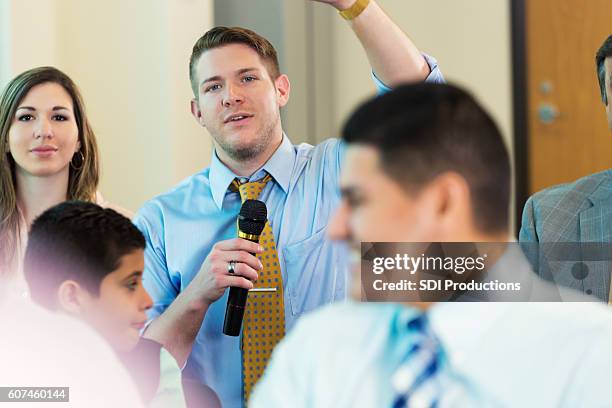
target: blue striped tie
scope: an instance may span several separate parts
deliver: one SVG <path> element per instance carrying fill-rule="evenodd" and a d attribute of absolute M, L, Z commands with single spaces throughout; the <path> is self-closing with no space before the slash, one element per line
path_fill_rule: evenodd
<path fill-rule="evenodd" d="M 442 394 L 442 388 L 444 380 L 440 369 L 445 360 L 443 350 L 437 338 L 432 332 L 425 314 L 421 314 L 407 322 L 407 335 L 413 336 L 415 340 L 409 348 L 402 362 L 395 372 L 392 377 L 392 386 L 395 392 L 393 408 L 416 407 L 436 407 Z"/>

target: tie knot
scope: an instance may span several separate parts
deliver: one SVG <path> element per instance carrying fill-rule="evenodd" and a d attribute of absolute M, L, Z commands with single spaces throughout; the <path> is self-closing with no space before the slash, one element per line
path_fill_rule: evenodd
<path fill-rule="evenodd" d="M 436 349 L 440 347 L 439 341 L 431 326 L 428 316 L 423 312 L 418 315 L 410 318 L 406 323 L 407 333 L 415 338 L 418 344 L 417 348 L 425 346 L 431 349 Z"/>
<path fill-rule="evenodd" d="M 267 173 L 265 177 L 259 180 L 245 183 L 240 183 L 239 179 L 233 179 L 231 187 L 232 191 L 236 191 L 240 193 L 242 203 L 248 199 L 258 199 L 261 192 L 265 186 L 272 177 Z"/>

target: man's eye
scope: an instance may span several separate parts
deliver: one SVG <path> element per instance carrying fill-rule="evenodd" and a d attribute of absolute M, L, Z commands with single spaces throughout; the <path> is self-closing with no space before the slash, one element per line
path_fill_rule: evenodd
<path fill-rule="evenodd" d="M 254 76 L 248 75 L 250 76 L 247 76 L 243 77 L 243 82 L 249 82 L 257 80 L 258 79 Z"/>
<path fill-rule="evenodd" d="M 354 208 L 358 207 L 364 203 L 364 199 L 360 197 L 351 196 L 346 198 L 347 203 L 350 207 Z"/>
<path fill-rule="evenodd" d="M 215 91 L 221 88 L 222 87 L 218 84 L 215 84 L 210 86 L 205 89 L 205 92 Z"/>
<path fill-rule="evenodd" d="M 33 118 L 33 116 L 29 114 L 25 114 L 18 117 L 19 122 L 20 121 L 31 121 Z"/>
<path fill-rule="evenodd" d="M 138 286 L 138 282 L 136 281 L 128 283 L 127 282 L 126 287 L 131 291 L 135 291 Z"/>

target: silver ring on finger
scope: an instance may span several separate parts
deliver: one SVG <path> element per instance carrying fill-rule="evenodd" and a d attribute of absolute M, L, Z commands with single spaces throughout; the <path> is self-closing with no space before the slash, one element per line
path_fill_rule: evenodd
<path fill-rule="evenodd" d="M 228 267 L 227 265 L 228 272 L 229 274 L 233 274 L 235 273 L 236 261 L 232 261 L 234 260 L 228 262 Z"/>

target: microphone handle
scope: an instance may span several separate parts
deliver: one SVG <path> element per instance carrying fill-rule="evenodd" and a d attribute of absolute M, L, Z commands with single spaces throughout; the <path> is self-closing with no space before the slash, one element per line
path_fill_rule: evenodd
<path fill-rule="evenodd" d="M 223 334 L 230 336 L 239 336 L 245 311 L 248 294 L 248 290 L 240 287 L 230 287 L 230 289 L 227 303 L 223 329 Z M 253 252 L 251 255 L 256 256 Z M 251 241 L 257 243 L 259 241 Z"/>

